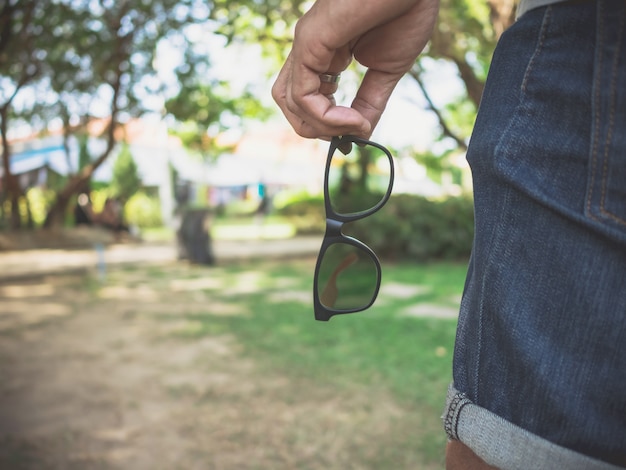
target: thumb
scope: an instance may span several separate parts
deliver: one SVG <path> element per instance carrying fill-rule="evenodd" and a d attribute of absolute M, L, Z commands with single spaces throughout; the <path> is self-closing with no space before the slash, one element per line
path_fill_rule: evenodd
<path fill-rule="evenodd" d="M 403 75 L 401 74 L 383 72 L 373 69 L 368 69 L 361 84 L 351 107 L 360 113 L 371 125 L 370 132 L 371 134 L 378 123 L 385 109 L 390 97 L 398 82 Z"/>

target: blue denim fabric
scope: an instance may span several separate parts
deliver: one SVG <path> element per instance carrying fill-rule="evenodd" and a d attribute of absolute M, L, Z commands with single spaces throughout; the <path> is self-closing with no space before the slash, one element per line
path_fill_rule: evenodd
<path fill-rule="evenodd" d="M 465 395 L 450 386 L 447 402 L 446 428 L 451 438 L 460 440 L 492 466 L 504 470 L 621 470 L 619 467 L 560 446 L 518 427 L 486 409 L 473 404 Z"/>
<path fill-rule="evenodd" d="M 617 465 L 626 466 L 626 0 L 599 0 L 559 3 L 529 11 L 503 35 L 496 50 L 467 155 L 474 177 L 476 229 L 474 245 L 460 313 L 454 359 L 454 385 L 456 397 L 545 443 Z M 471 447 L 471 439 L 456 435 L 450 429 L 463 428 L 466 437 L 484 432 L 479 420 L 463 423 L 463 413 L 452 413 L 449 407 L 444 417 L 451 438 L 459 438 Z M 507 466 L 496 460 L 501 468 L 533 468 L 533 451 L 526 448 L 520 466 Z M 478 454 L 490 463 L 489 450 Z M 497 453 L 498 443 L 496 431 L 492 452 Z M 553 468 L 563 468 L 555 460 Z M 511 456 L 518 463 L 520 456 Z"/>

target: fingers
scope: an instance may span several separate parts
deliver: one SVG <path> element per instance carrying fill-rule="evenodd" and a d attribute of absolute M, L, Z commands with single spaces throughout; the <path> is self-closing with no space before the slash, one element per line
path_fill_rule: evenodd
<path fill-rule="evenodd" d="M 365 136 L 369 135 L 371 127 L 368 121 L 356 110 L 348 107 L 337 106 L 333 95 L 337 91 L 338 82 L 320 80 L 320 73 L 310 69 L 301 64 L 297 65 L 290 54 L 272 89 L 272 96 L 291 125 L 297 133 L 303 137 L 312 138 L 328 138 L 338 135 L 351 134 Z M 324 71 L 332 75 L 336 75 L 340 69 L 335 68 L 333 72 Z"/>
<path fill-rule="evenodd" d="M 369 123 L 372 130 L 376 127 L 397 84 L 404 74 L 397 73 L 387 73 L 373 69 L 369 69 L 366 73 L 360 86 L 356 96 L 352 104 L 352 108 L 359 112 Z"/>
<path fill-rule="evenodd" d="M 319 92 L 325 96 L 331 103 L 332 105 L 336 105 L 334 94 L 338 89 L 339 83 L 340 74 L 330 73 L 325 74 L 320 74 L 320 83 Z"/>
<path fill-rule="evenodd" d="M 333 136 L 342 135 L 353 135 L 368 138 L 378 123 L 389 99 L 402 74 L 398 73 L 388 73 L 370 68 L 366 73 L 351 107 L 337 106 L 334 97 L 340 83 L 322 75 L 322 80 L 319 73 L 305 69 L 296 72 L 292 66 L 293 60 L 288 58 L 272 89 L 272 95 L 290 124 L 299 135 L 308 138 L 320 138 L 328 140 Z M 329 73 L 326 75 L 337 75 L 337 73 Z"/>
<path fill-rule="evenodd" d="M 383 2 L 375 0 L 317 0 L 296 25 L 292 50 L 272 90 L 273 97 L 296 132 L 305 137 L 327 138 L 331 136 L 350 134 L 368 138 L 381 116 L 396 84 L 411 66 L 431 35 L 435 23 L 438 6 L 437 0 L 390 0 Z M 369 69 L 350 108 L 337 105 L 334 98 L 338 84 L 330 80 L 320 80 L 320 74 L 335 74 L 346 69 L 353 59 Z"/>
<path fill-rule="evenodd" d="M 337 106 L 333 94 L 337 89 L 329 89 L 325 86 L 311 92 L 300 92 L 298 88 L 288 82 L 280 92 L 277 102 L 287 119 L 299 135 L 310 138 L 329 137 L 346 134 L 363 135 L 368 135 L 370 131 L 370 124 L 357 110 L 348 107 Z"/>

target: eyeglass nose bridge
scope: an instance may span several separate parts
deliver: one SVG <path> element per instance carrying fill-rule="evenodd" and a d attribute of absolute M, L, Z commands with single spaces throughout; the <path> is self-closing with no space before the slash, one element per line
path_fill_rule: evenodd
<path fill-rule="evenodd" d="M 334 218 L 329 218 L 327 217 L 326 221 L 325 238 L 340 238 L 343 236 L 342 229 L 345 223 L 345 222 L 338 220 Z"/>

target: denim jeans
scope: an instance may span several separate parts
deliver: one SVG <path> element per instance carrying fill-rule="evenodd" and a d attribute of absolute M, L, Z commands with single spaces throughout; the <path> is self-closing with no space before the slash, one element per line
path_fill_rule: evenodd
<path fill-rule="evenodd" d="M 494 55 L 467 157 L 473 172 L 476 228 L 473 251 L 460 312 L 454 357 L 453 380 L 443 421 L 450 439 L 460 439 L 486 462 L 502 469 L 608 469 L 626 466 L 626 0 L 597 0 L 559 3 L 527 12 L 502 36 Z"/>

